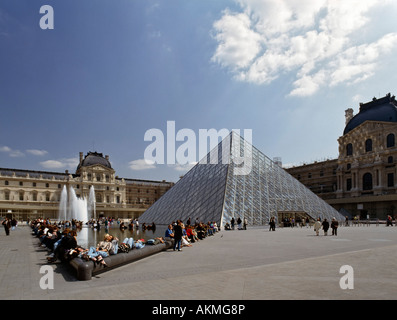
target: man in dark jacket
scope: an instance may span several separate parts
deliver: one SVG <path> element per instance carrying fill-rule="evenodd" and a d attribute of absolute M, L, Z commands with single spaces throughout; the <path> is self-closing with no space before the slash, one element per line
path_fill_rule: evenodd
<path fill-rule="evenodd" d="M 323 222 L 322 221 L 322 225 L 325 237 L 327 234 L 327 232 L 329 228 L 329 223 L 326 218 L 325 218 Z"/>
<path fill-rule="evenodd" d="M 181 252 L 181 243 L 183 232 L 182 227 L 182 223 L 179 219 L 177 222 L 177 224 L 174 228 L 174 245 L 173 250 L 175 251 L 177 247 L 179 252 L 180 250 Z"/>

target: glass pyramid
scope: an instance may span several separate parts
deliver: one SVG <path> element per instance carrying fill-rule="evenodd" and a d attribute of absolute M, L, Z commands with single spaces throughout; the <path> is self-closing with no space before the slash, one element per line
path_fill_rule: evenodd
<path fill-rule="evenodd" d="M 321 218 L 330 220 L 334 217 L 338 220 L 344 219 L 338 212 L 306 187 L 235 132 L 231 133 L 190 170 L 139 218 L 140 223 L 167 225 L 179 219 L 185 222 L 190 218 L 193 223 L 197 219 L 202 222 L 215 221 L 222 227 L 234 217 L 234 220 L 246 218 L 249 225 L 263 225 L 268 223 L 271 217 L 275 217 L 276 221 L 292 213 L 308 216 L 313 219 Z"/>

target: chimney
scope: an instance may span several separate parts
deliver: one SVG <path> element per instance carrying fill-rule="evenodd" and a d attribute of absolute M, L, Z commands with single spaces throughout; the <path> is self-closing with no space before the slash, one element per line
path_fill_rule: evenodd
<path fill-rule="evenodd" d="M 353 118 L 354 114 L 353 116 L 353 109 L 351 108 L 349 108 L 345 110 L 345 121 L 346 119 L 345 124 L 347 125 L 349 121 Z"/>
<path fill-rule="evenodd" d="M 82 163 L 83 159 L 83 152 L 81 152 L 79 153 L 80 161 L 80 165 Z"/>

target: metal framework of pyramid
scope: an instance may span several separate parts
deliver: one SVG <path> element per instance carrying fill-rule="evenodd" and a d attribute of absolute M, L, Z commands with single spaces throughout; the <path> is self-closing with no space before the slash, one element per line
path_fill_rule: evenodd
<path fill-rule="evenodd" d="M 233 218 L 236 220 L 246 218 L 249 225 L 263 225 L 268 223 L 271 217 L 278 219 L 279 212 L 302 212 L 314 219 L 321 218 L 330 220 L 335 217 L 339 220 L 344 219 L 336 210 L 316 195 L 277 164 L 272 161 L 257 149 L 235 132 L 231 133 L 190 170 L 139 218 L 140 223 L 155 223 L 161 225 L 167 225 L 179 219 L 185 222 L 190 218 L 193 222 L 197 219 L 202 222 L 215 221 L 222 227 Z M 245 163 L 241 163 L 241 159 L 250 159 L 250 166 Z"/>

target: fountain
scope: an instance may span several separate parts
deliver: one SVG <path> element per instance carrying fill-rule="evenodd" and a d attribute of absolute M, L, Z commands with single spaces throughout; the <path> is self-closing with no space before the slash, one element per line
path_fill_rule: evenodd
<path fill-rule="evenodd" d="M 96 201 L 94 188 L 92 185 L 90 188 L 90 192 L 89 194 L 87 208 L 88 212 L 88 216 L 91 218 L 96 219 Z"/>
<path fill-rule="evenodd" d="M 95 217 L 96 213 L 95 204 L 95 194 L 94 189 L 91 185 L 89 199 L 81 198 L 77 197 L 74 189 L 70 185 L 69 192 L 68 192 L 65 184 L 61 193 L 61 197 L 60 201 L 59 210 L 58 221 L 70 220 L 75 219 L 79 221 L 86 222 L 90 219 Z"/>

